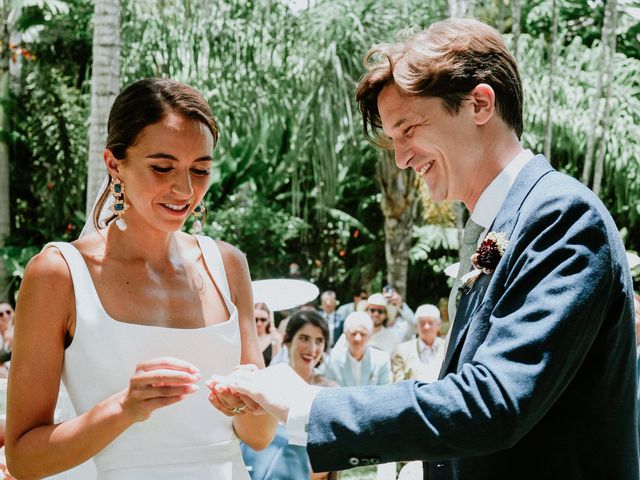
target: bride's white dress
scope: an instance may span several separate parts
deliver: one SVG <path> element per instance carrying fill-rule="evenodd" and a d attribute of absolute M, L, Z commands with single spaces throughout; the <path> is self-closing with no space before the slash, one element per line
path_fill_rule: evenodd
<path fill-rule="evenodd" d="M 197 237 L 207 269 L 225 301 L 231 317 L 226 321 L 198 329 L 180 329 L 137 325 L 120 322 L 110 317 L 102 305 L 83 257 L 77 249 L 68 243 L 51 243 L 45 246 L 58 248 L 66 260 L 72 276 L 76 302 L 76 327 L 73 342 L 65 351 L 62 378 L 75 411 L 82 414 L 109 396 L 126 388 L 137 364 L 156 357 L 170 356 L 189 361 L 200 369 L 202 379 L 199 391 L 176 404 L 156 410 L 147 421 L 136 423 L 118 437 L 94 458 L 99 480 L 174 480 L 178 479 L 227 480 L 248 480 L 249 476 L 242 460 L 239 441 L 232 428 L 231 418 L 219 413 L 208 401 L 208 389 L 203 382 L 213 374 L 228 374 L 240 361 L 240 337 L 237 309 L 232 302 L 220 252 L 214 241 L 207 237 Z"/>

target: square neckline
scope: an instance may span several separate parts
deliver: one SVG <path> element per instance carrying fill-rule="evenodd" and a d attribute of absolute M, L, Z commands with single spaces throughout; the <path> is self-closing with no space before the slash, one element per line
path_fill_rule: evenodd
<path fill-rule="evenodd" d="M 199 327 L 190 328 L 176 327 L 170 327 L 159 325 L 151 325 L 128 322 L 116 319 L 108 313 L 98 293 L 90 271 L 84 257 L 78 248 L 73 244 L 66 242 L 75 252 L 79 256 L 80 262 L 89 281 L 89 286 L 94 300 L 103 315 L 113 324 L 128 326 L 148 328 L 154 328 L 167 331 L 192 332 L 204 331 L 233 323 L 238 317 L 238 309 L 225 292 L 218 284 L 207 261 L 208 256 L 206 253 L 199 235 L 194 235 L 202 257 L 204 267 L 219 296 L 223 301 L 229 317 L 223 321 Z M 215 248 L 218 248 L 213 239 L 211 239 Z M 222 266 L 222 273 L 226 275 L 223 264 Z M 76 323 L 78 313 L 76 307 Z M 51 244 L 56 247 L 56 241 Z M 74 285 L 74 296 L 76 290 Z M 222 262 L 221 254 L 220 261 Z"/>

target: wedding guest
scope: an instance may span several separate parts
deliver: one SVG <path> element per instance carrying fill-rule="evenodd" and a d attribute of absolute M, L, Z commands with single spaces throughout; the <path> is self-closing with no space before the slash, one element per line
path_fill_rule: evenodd
<path fill-rule="evenodd" d="M 370 346 L 381 350 L 390 355 L 393 353 L 400 342 L 399 338 L 391 329 L 387 328 L 388 317 L 387 306 L 387 301 L 383 294 L 377 293 L 372 295 L 367 299 L 366 312 L 370 317 L 373 323 L 373 332 L 369 341 Z"/>
<path fill-rule="evenodd" d="M 107 143 L 103 155 L 107 176 L 81 238 L 71 243 L 56 242 L 49 244 L 27 264 L 18 299 L 8 393 L 6 448 L 9 469 L 17 478 L 41 478 L 62 472 L 93 457 L 101 480 L 140 480 L 233 480 L 249 478 L 241 454 L 238 438 L 258 449 L 271 443 L 276 423 L 270 416 L 245 415 L 256 405 L 221 387 L 211 392 L 199 391 L 200 379 L 223 371 L 230 373 L 239 363 L 264 366 L 256 335 L 250 275 L 244 254 L 234 247 L 207 237 L 181 232 L 190 215 L 195 215 L 195 229 L 205 218 L 203 199 L 209 187 L 218 128 L 207 101 L 194 89 L 169 79 L 141 79 L 123 90 L 114 101 L 108 120 Z M 59 423 L 53 421 L 61 378 L 78 417 Z"/>
<path fill-rule="evenodd" d="M 329 337 L 329 329 L 325 319 L 318 312 L 311 310 L 299 310 L 289 318 L 285 334 L 284 341 L 289 357 L 289 364 L 298 375 L 308 384 L 329 387 L 339 386 L 334 382 L 316 373 L 316 368 L 323 359 L 323 353 L 328 349 Z M 261 451 L 257 451 L 245 444 L 241 445 L 245 464 L 250 467 L 251 476 L 252 480 L 275 480 L 306 479 L 319 480 L 336 478 L 336 474 L 316 473 L 312 472 L 305 448 L 289 444 L 286 428 L 282 425 L 278 425 L 275 438 L 267 448 Z"/>
<path fill-rule="evenodd" d="M 388 318 L 387 327 L 396 334 L 400 341 L 405 341 L 410 339 L 416 334 L 416 317 L 413 311 L 403 299 L 402 296 L 393 285 L 386 285 L 383 289 L 383 294 L 387 302 L 387 306 Z"/>
<path fill-rule="evenodd" d="M 341 386 L 355 386 L 378 385 L 391 383 L 391 372 L 389 355 L 385 352 L 369 346 L 368 342 L 373 331 L 373 324 L 369 316 L 362 312 L 352 312 L 345 321 L 344 328 L 347 345 L 347 349 L 339 349 L 332 352 L 327 370 L 327 377 L 335 381 Z"/>
<path fill-rule="evenodd" d="M 418 306 L 416 313 L 418 324 L 418 337 L 400 344 L 392 358 L 393 382 L 404 380 L 415 379 L 425 382 L 432 382 L 437 380 L 444 356 L 444 340 L 439 337 L 441 322 L 440 310 L 434 305 L 427 304 Z"/>
<path fill-rule="evenodd" d="M 8 378 L 8 363 L 11 358 L 13 340 L 14 324 L 14 317 L 15 313 L 13 308 L 10 303 L 4 302 L 0 304 L 0 378 Z"/>
<path fill-rule="evenodd" d="M 269 365 L 273 357 L 277 355 L 281 348 L 279 333 L 273 323 L 273 316 L 267 304 L 262 302 L 259 302 L 254 305 L 254 314 L 259 345 L 262 352 L 265 365 Z"/>
<path fill-rule="evenodd" d="M 353 292 L 353 293 L 351 302 L 342 305 L 338 308 L 337 312 L 342 319 L 346 319 L 349 314 L 357 310 L 357 306 L 360 301 L 365 300 L 369 295 L 365 288 L 360 288 Z"/>
<path fill-rule="evenodd" d="M 329 327 L 330 336 L 329 347 L 333 347 L 338 339 L 342 335 L 344 318 L 336 310 L 337 304 L 336 293 L 330 289 L 321 293 L 321 299 L 320 312 L 324 319 L 326 320 Z"/>

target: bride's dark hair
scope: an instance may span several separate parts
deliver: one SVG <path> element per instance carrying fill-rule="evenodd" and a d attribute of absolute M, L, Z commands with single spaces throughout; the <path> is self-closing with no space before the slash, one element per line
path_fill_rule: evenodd
<path fill-rule="evenodd" d="M 136 143 L 141 131 L 146 127 L 162 120 L 168 113 L 175 112 L 193 120 L 199 121 L 208 127 L 213 136 L 214 148 L 218 138 L 218 128 L 209 105 L 202 95 L 191 87 L 170 79 L 160 78 L 149 78 L 135 82 L 124 89 L 116 98 L 110 112 L 107 127 L 107 139 L 106 146 L 112 153 L 116 159 L 122 160 L 126 158 L 127 149 Z M 96 205 L 93 217 L 93 222 L 96 230 L 104 227 L 114 220 L 114 216 L 105 220 L 104 225 L 100 225 L 100 213 L 109 194 L 108 189 L 103 192 Z"/>

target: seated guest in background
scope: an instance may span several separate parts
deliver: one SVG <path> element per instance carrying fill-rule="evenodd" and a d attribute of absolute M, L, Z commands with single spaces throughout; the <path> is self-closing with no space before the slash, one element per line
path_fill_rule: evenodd
<path fill-rule="evenodd" d="M 279 333 L 273 324 L 271 311 L 265 303 L 259 302 L 254 305 L 254 313 L 258 338 L 258 342 L 264 359 L 265 365 L 269 365 L 272 359 L 280 350 L 281 346 Z"/>
<path fill-rule="evenodd" d="M 348 347 L 332 351 L 331 357 L 327 370 L 327 376 L 342 386 L 355 386 L 378 385 L 391 383 L 390 357 L 388 353 L 368 346 L 368 342 L 373 329 L 373 324 L 369 316 L 362 312 L 352 312 L 344 322 L 344 332 Z"/>
<path fill-rule="evenodd" d="M 326 387 L 337 387 L 336 383 L 316 373 L 315 369 L 323 358 L 323 353 L 328 349 L 329 329 L 326 321 L 318 311 L 303 309 L 296 312 L 290 317 L 287 323 L 284 340 L 289 357 L 289 364 L 297 374 L 310 384 Z M 298 446 L 289 444 L 287 431 L 284 425 L 278 425 L 275 437 L 271 444 L 265 449 L 261 451 L 254 450 L 241 442 L 241 446 L 244 462 L 249 468 L 252 480 L 277 480 L 302 479 L 320 480 L 337 478 L 327 473 L 316 474 L 311 471 L 309 460 L 305 447 Z"/>
<path fill-rule="evenodd" d="M 437 380 L 444 356 L 444 340 L 438 336 L 441 324 L 441 315 L 439 309 L 434 305 L 426 304 L 418 307 L 416 314 L 418 322 L 418 338 L 410 340 L 399 345 L 392 359 L 393 381 L 397 382 L 403 380 L 415 379 L 429 383 Z"/>
<path fill-rule="evenodd" d="M 353 301 L 340 306 L 337 311 L 338 315 L 343 319 L 346 319 L 349 314 L 357 310 L 357 306 L 360 301 L 366 300 L 369 296 L 365 288 L 361 288 L 353 292 L 352 297 Z"/>
<path fill-rule="evenodd" d="M 401 295 L 393 285 L 386 285 L 383 289 L 383 293 L 387 301 L 387 308 L 388 318 L 387 327 L 397 335 L 400 341 L 405 341 L 413 338 L 416 333 L 416 317 L 411 309 L 403 300 Z"/>
<path fill-rule="evenodd" d="M 342 334 L 342 325 L 344 318 L 339 315 L 336 310 L 337 304 L 335 291 L 328 290 L 321 293 L 321 298 L 320 313 L 327 322 L 329 329 L 329 348 L 333 347 L 338 339 Z"/>

